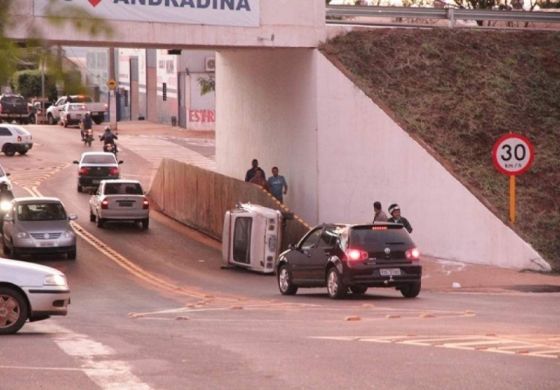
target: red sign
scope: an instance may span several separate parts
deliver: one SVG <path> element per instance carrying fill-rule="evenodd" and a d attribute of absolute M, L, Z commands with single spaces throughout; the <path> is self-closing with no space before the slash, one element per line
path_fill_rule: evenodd
<path fill-rule="evenodd" d="M 497 140 L 493 147 L 492 152 L 493 163 L 498 171 L 509 176 L 514 176 L 524 174 L 530 167 L 534 160 L 534 148 L 529 139 L 521 135 L 513 133 L 509 133 L 504 135 Z"/>

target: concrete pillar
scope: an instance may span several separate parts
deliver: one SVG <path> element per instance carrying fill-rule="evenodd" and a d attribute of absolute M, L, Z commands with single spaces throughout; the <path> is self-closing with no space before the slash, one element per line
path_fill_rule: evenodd
<path fill-rule="evenodd" d="M 154 122 L 158 121 L 157 108 L 157 54 L 156 49 L 146 49 L 146 112 L 147 114 L 146 119 Z"/>
<path fill-rule="evenodd" d="M 130 111 L 130 120 L 137 120 L 139 115 L 139 78 L 138 57 L 132 57 L 129 59 L 130 65 L 130 95 L 129 99 Z"/>

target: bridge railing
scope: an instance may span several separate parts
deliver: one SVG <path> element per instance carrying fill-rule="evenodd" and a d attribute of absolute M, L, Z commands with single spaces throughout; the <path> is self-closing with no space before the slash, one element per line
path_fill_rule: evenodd
<path fill-rule="evenodd" d="M 448 20 L 452 28 L 457 20 L 492 21 L 523 22 L 548 23 L 560 23 L 560 12 L 527 11 L 521 10 L 491 10 L 469 9 L 443 8 L 424 8 L 380 6 L 346 6 L 342 5 L 336 6 L 328 6 L 326 10 L 327 24 L 369 24 L 364 18 L 370 17 L 379 18 L 408 18 L 417 19 Z M 358 22 L 351 19 L 359 16 L 362 20 Z"/>

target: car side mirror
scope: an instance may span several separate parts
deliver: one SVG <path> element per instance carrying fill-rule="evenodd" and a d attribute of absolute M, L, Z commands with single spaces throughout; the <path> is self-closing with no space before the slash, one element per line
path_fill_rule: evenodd
<path fill-rule="evenodd" d="M 68 220 L 73 221 L 73 220 L 77 220 L 78 219 L 77 215 L 73 214 L 69 214 L 68 216 Z"/>
<path fill-rule="evenodd" d="M 6 173 L 6 176 L 10 176 L 12 174 L 10 173 Z"/>
<path fill-rule="evenodd" d="M 73 164 L 79 164 L 79 161 L 75 160 L 74 159 Z"/>

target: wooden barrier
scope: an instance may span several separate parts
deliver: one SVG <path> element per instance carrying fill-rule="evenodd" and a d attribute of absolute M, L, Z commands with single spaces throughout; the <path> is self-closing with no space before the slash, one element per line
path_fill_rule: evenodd
<path fill-rule="evenodd" d="M 309 230 L 309 226 L 266 191 L 259 186 L 171 159 L 163 159 L 153 180 L 148 196 L 157 210 L 182 223 L 221 241 L 224 217 L 226 211 L 234 208 L 237 203 L 252 203 L 279 210 L 286 215 L 293 215 L 293 219 L 287 219 L 281 247 L 285 249 L 290 243 L 295 243 Z"/>

